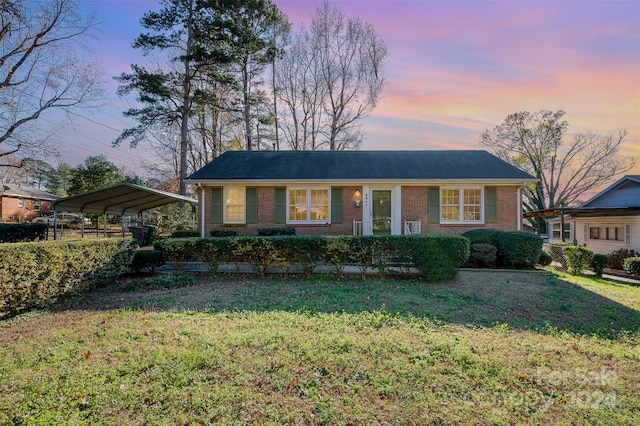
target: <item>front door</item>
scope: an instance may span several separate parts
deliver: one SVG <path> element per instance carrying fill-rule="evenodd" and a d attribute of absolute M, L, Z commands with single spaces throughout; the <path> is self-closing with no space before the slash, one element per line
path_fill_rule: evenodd
<path fill-rule="evenodd" d="M 372 206 L 371 205 L 372 218 L 372 229 L 374 235 L 391 235 L 391 227 L 392 215 L 391 211 L 392 207 L 392 190 L 371 190 Z"/>

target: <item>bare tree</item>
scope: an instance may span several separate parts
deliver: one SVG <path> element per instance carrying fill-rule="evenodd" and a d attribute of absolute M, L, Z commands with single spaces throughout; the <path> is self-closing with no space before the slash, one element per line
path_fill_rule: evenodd
<path fill-rule="evenodd" d="M 479 143 L 488 148 L 499 157 L 538 178 L 539 182 L 524 189 L 526 211 L 573 205 L 586 192 L 609 182 L 615 177 L 623 174 L 637 165 L 640 158 L 620 154 L 620 148 L 627 134 L 626 130 L 618 130 L 603 134 L 588 132 L 577 134 L 568 142 L 564 136 L 569 124 L 562 119 L 566 112 L 560 110 L 555 112 L 543 110 L 535 113 L 520 112 L 508 116 L 502 124 L 484 132 Z M 538 221 L 538 229 L 543 232 L 544 221 Z"/>
<path fill-rule="evenodd" d="M 361 145 L 362 136 L 359 124 L 375 107 L 384 82 L 383 69 L 387 56 L 386 44 L 379 37 L 373 25 L 362 21 L 358 18 L 346 18 L 342 12 L 325 1 L 314 13 L 310 28 L 303 28 L 301 36 L 294 40 L 279 68 L 278 82 L 283 85 L 279 96 L 289 113 L 290 123 L 286 124 L 289 142 L 294 149 L 317 149 L 324 146 L 331 150 L 356 149 Z M 320 141 L 318 135 L 325 136 Z"/>
<path fill-rule="evenodd" d="M 1 21 L 0 26 L 0 164 L 6 166 L 17 166 L 12 162 L 1 161 L 4 156 L 29 154 L 36 155 L 50 142 L 51 133 L 39 133 L 37 125 L 43 113 L 54 109 L 70 112 L 75 108 L 92 106 L 101 98 L 100 72 L 94 63 L 81 60 L 76 53 L 78 43 L 89 36 L 95 24 L 94 16 L 82 16 L 78 2 L 74 0 L 44 0 L 35 2 L 27 0 L 3 0 L 0 4 Z"/>

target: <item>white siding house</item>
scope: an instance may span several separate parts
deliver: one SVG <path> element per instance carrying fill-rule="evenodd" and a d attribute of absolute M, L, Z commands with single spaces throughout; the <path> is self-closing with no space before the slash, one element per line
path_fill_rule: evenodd
<path fill-rule="evenodd" d="M 640 175 L 628 175 L 601 192 L 578 208 L 554 209 L 564 216 L 564 241 L 572 242 L 591 249 L 596 253 L 609 254 L 616 250 L 625 248 L 640 251 Z M 562 241 L 561 225 L 561 216 L 548 220 L 551 242 Z"/>

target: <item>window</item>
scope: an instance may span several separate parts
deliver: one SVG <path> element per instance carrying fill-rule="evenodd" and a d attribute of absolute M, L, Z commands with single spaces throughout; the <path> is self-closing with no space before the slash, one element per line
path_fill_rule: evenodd
<path fill-rule="evenodd" d="M 18 198 L 18 206 L 19 208 L 23 208 L 24 206 L 24 199 L 22 198 Z"/>
<path fill-rule="evenodd" d="M 559 240 L 563 237 L 560 231 L 561 229 L 561 223 L 557 222 L 552 224 L 552 239 Z M 571 224 L 572 223 L 565 223 L 564 226 L 564 241 L 572 241 Z"/>
<path fill-rule="evenodd" d="M 620 241 L 624 241 L 624 227 L 607 227 L 606 230 L 606 239 L 609 240 Z"/>
<path fill-rule="evenodd" d="M 40 211 L 41 205 L 41 200 L 37 199 L 35 200 L 34 201 L 34 211 Z"/>
<path fill-rule="evenodd" d="M 483 219 L 483 191 L 479 188 L 441 188 L 441 222 L 446 223 L 482 223 Z"/>
<path fill-rule="evenodd" d="M 621 225 L 614 225 L 606 227 L 590 227 L 590 239 L 594 239 L 613 241 L 626 241 L 626 233 L 625 226 Z"/>
<path fill-rule="evenodd" d="M 245 223 L 245 187 L 240 187 L 236 188 L 231 187 L 225 188 L 224 221 L 226 223 Z"/>
<path fill-rule="evenodd" d="M 287 218 L 287 223 L 329 223 L 329 190 L 326 188 L 293 188 L 288 189 Z"/>

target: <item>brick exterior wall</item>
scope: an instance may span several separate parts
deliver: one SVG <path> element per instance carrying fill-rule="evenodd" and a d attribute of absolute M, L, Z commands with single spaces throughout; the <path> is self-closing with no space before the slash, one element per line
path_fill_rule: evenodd
<path fill-rule="evenodd" d="M 0 218 L 2 222 L 30 222 L 35 217 L 50 213 L 51 203 L 50 201 L 41 200 L 39 212 L 35 210 L 35 199 L 23 198 L 23 207 L 18 207 L 18 197 L 1 196 L 0 199 Z"/>
<path fill-rule="evenodd" d="M 216 229 L 233 229 L 240 235 L 256 235 L 259 228 L 284 227 L 294 227 L 297 234 L 349 235 L 353 234 L 353 220 L 362 220 L 362 207 L 355 207 L 352 201 L 353 194 L 357 190 L 363 192 L 362 186 L 345 186 L 342 190 L 342 197 L 343 219 L 342 223 L 333 223 L 329 225 L 292 225 L 274 222 L 275 208 L 275 187 L 257 187 L 258 209 L 258 222 L 253 224 L 211 224 L 211 199 L 210 192 L 206 193 L 205 210 L 205 235 L 209 235 L 210 231 Z M 507 231 L 517 230 L 517 186 L 498 186 L 496 191 L 497 205 L 497 221 L 493 223 L 461 225 L 451 224 L 428 223 L 427 217 L 428 203 L 428 191 L 426 186 L 403 186 L 401 190 L 402 197 L 401 204 L 401 221 L 404 225 L 404 220 L 422 220 L 421 233 L 460 234 L 472 229 L 483 228 L 492 228 Z M 198 214 L 198 222 L 201 218 L 202 193 L 199 189 L 198 194 L 199 203 Z"/>
<path fill-rule="evenodd" d="M 471 229 L 484 228 L 491 228 L 506 231 L 512 231 L 517 229 L 517 197 L 516 193 L 518 186 L 496 187 L 497 211 L 497 220 L 495 223 L 475 224 L 450 224 L 428 223 L 428 192 L 425 187 L 409 186 L 403 186 L 401 190 L 402 192 L 402 221 L 407 220 L 422 220 L 421 232 L 431 234 L 461 234 Z"/>

